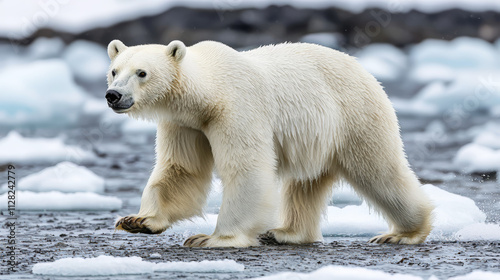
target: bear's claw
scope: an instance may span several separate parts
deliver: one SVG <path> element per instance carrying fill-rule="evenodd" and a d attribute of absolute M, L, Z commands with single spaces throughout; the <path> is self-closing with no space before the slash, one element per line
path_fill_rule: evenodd
<path fill-rule="evenodd" d="M 116 222 L 115 227 L 116 230 L 123 230 L 132 233 L 158 234 L 162 232 L 160 231 L 154 231 L 149 228 L 144 224 L 147 219 L 146 217 L 127 216 L 121 218 Z"/>
<path fill-rule="evenodd" d="M 389 234 L 385 234 L 379 235 L 374 237 L 369 240 L 369 243 L 386 244 L 417 244 L 422 243 L 425 239 L 425 235 L 420 234 L 416 233 L 387 233 Z"/>
<path fill-rule="evenodd" d="M 383 235 L 380 236 L 376 236 L 370 239 L 369 242 L 370 243 L 375 243 L 382 244 L 386 243 L 399 244 L 399 243 L 401 240 L 395 237 L 393 241 L 393 236 Z"/>
<path fill-rule="evenodd" d="M 273 232 L 272 231 L 268 231 L 268 232 L 259 235 L 258 238 L 260 244 L 265 245 L 282 245 L 285 243 L 280 243 L 276 238 Z"/>
<path fill-rule="evenodd" d="M 190 247 L 206 247 L 206 244 L 211 237 L 211 236 L 203 234 L 199 234 L 192 236 L 187 239 L 186 240 L 183 245 L 183 246 Z"/>

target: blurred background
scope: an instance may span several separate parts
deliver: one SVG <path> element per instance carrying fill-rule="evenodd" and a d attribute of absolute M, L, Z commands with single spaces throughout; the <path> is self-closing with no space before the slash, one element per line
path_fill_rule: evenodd
<path fill-rule="evenodd" d="M 437 210 L 438 220 L 430 240 L 461 240 L 468 235 L 470 240 L 498 239 L 500 235 L 500 75 L 500 2 L 496 0 L 344 0 L 340 1 L 308 0 L 149 0 L 62 0 L 18 1 L 0 0 L 0 171 L 1 201 L 7 200 L 7 166 L 12 163 L 16 168 L 18 210 L 40 211 L 23 213 L 25 241 L 42 239 L 49 245 L 62 240 L 73 246 L 69 240 L 76 235 L 91 238 L 103 235 L 100 245 L 117 237 L 111 230 L 115 216 L 138 212 L 141 194 L 154 162 L 155 125 L 116 114 L 107 107 L 104 96 L 107 87 L 105 74 L 109 65 L 106 47 L 111 40 L 119 39 L 128 45 L 156 43 L 166 44 L 179 39 L 189 46 L 205 39 L 219 41 L 239 50 L 286 42 L 306 42 L 319 44 L 351 54 L 381 82 L 396 109 L 406 150 L 410 163 L 423 184 L 430 183 L 439 188 L 426 186 L 426 192 L 435 199 L 442 199 Z M 385 229 L 385 223 L 369 216 L 365 222 L 344 208 L 329 208 L 341 221 L 331 227 L 323 227 L 324 236 L 369 236 Z M 208 220 L 182 227 L 175 232 L 186 235 L 189 231 L 210 233 L 214 226 L 220 202 L 221 186 L 216 178 L 207 208 Z M 334 206 L 361 205 L 361 200 L 347 189 L 338 189 L 333 198 Z M 31 264 L 49 256 L 40 255 L 23 261 L 26 270 Z M 61 228 L 70 233 L 59 239 Z M 124 239 L 143 237 L 123 235 Z M 182 242 L 182 237 L 167 242 Z M 0 208 L 5 210 L 7 204 L 2 202 Z M 54 214 L 54 209 L 66 212 Z M 28 225 L 39 224 L 35 229 Z"/>
<path fill-rule="evenodd" d="M 239 50 L 286 42 L 306 42 L 319 44 L 354 55 L 361 64 L 379 80 L 386 90 L 397 112 L 409 161 L 422 183 L 431 183 L 441 188 L 473 199 L 486 216 L 476 219 L 499 224 L 500 217 L 500 123 L 500 2 L 496 0 L 393 0 L 389 1 L 361 0 L 342 1 L 308 0 L 196 0 L 192 1 L 166 0 L 90 0 L 84 1 L 66 0 L 16 1 L 0 0 L 0 170 L 6 170 L 8 164 L 14 164 L 18 170 L 18 179 L 35 175 L 29 182 L 19 183 L 21 190 L 36 192 L 56 190 L 66 193 L 85 191 L 117 196 L 121 200 L 105 201 L 109 207 L 92 204 L 89 209 L 104 209 L 126 214 L 137 211 L 141 192 L 154 162 L 155 125 L 115 114 L 106 105 L 104 94 L 107 87 L 105 77 L 109 61 L 105 48 L 112 39 L 119 39 L 128 45 L 155 43 L 166 44 L 173 40 L 180 40 L 189 46 L 205 39 L 219 41 Z M 33 201 L 25 203 L 24 209 L 47 210 L 59 203 L 53 199 L 46 199 L 47 205 L 29 206 Z M 51 187 L 42 188 L 40 183 L 53 177 L 64 182 L 51 182 Z M 208 203 L 215 214 L 221 201 L 215 198 Z M 83 206 L 61 206 L 57 209 L 88 209 Z M 73 178 L 72 188 L 68 188 L 68 178 Z M 6 182 L 6 174 L 2 173 L 2 182 Z M 215 189 L 220 194 L 220 184 Z"/>

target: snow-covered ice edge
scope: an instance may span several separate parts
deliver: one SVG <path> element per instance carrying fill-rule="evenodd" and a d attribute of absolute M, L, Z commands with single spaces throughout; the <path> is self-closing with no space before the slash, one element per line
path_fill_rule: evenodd
<path fill-rule="evenodd" d="M 358 267 L 346 267 L 329 265 L 331 266 L 326 266 L 310 273 L 286 272 L 263 277 L 256 278 L 252 278 L 256 280 L 287 280 L 291 279 L 310 280 L 328 280 L 332 279 L 353 280 L 424 280 L 424 278 L 407 274 L 390 274 L 382 271 L 374 270 Z M 500 279 L 500 273 L 481 271 L 475 271 L 465 275 L 448 278 L 448 280 L 495 280 Z M 428 280 L 443 280 L 445 279 L 440 279 L 432 275 Z"/>
<path fill-rule="evenodd" d="M 61 276 L 103 276 L 133 274 L 148 274 L 156 272 L 194 272 L 203 273 L 234 272 L 240 272 L 244 270 L 244 265 L 228 259 L 212 261 L 205 260 L 200 262 L 175 262 L 155 263 L 144 261 L 139 257 L 115 257 L 102 255 L 95 258 L 65 258 L 57 260 L 53 262 L 35 264 L 32 270 L 34 274 L 42 275 Z"/>
<path fill-rule="evenodd" d="M 122 205 L 121 199 L 111 196 L 106 196 L 91 192 L 86 192 L 64 193 L 57 191 L 43 192 L 39 193 L 28 191 L 16 191 L 17 202 L 16 205 L 16 210 L 29 211 L 109 211 L 121 209 Z M 7 201 L 8 192 L 0 196 L 0 201 Z M 7 210 L 7 203 L 0 204 L 0 210 Z"/>

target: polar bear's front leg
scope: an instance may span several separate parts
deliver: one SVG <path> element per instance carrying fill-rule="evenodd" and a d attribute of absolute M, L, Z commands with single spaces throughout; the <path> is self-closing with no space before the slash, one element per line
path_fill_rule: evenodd
<path fill-rule="evenodd" d="M 221 177 L 224 188 L 222 204 L 219 213 L 216 228 L 212 235 L 205 235 L 201 234 L 190 237 L 185 241 L 184 245 L 191 247 L 242 247 L 255 246 L 259 244 L 257 237 L 260 233 L 263 233 L 275 226 L 275 214 L 276 202 L 279 198 L 276 193 L 276 189 L 273 178 L 272 170 L 266 171 L 262 170 L 258 171 L 236 170 L 231 174 Z"/>
<path fill-rule="evenodd" d="M 223 184 L 223 194 L 222 203 L 219 213 L 216 228 L 212 235 L 196 235 L 188 238 L 183 245 L 191 247 L 243 247 L 259 245 L 257 236 L 276 226 L 276 210 L 279 199 L 276 186 L 275 164 L 274 153 L 272 147 L 263 143 L 254 142 L 250 145 L 245 145 L 238 141 L 247 136 L 242 133 L 242 137 L 233 137 L 228 144 L 223 138 L 216 141 L 211 141 L 216 168 Z"/>
<path fill-rule="evenodd" d="M 277 195 L 274 194 L 275 188 L 272 184 L 272 176 L 263 172 L 259 174 L 251 172 L 255 177 L 249 177 L 242 175 L 236 175 L 232 181 L 223 178 L 224 191 L 222 204 L 219 213 L 216 228 L 212 235 L 196 235 L 187 239 L 184 245 L 191 247 L 240 247 L 255 246 L 259 244 L 257 238 L 258 235 L 266 231 L 274 226 L 274 212 Z"/>
<path fill-rule="evenodd" d="M 202 208 L 205 202 L 210 186 L 213 168 L 213 159 L 210 146 L 206 137 L 201 132 L 191 129 L 164 122 L 158 125 L 156 149 L 156 165 L 143 192 L 139 214 L 118 218 L 114 228 L 134 233 L 150 233 L 155 234 L 163 232 L 175 222 L 202 214 Z"/>

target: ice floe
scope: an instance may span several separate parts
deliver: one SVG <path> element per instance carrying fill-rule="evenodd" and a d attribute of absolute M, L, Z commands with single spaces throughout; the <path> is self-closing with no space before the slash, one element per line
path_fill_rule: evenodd
<path fill-rule="evenodd" d="M 224 259 L 224 260 L 193 262 L 173 262 L 155 263 L 144 261 L 139 257 L 117 257 L 101 255 L 95 258 L 66 258 L 48 263 L 41 263 L 35 264 L 32 270 L 34 274 L 40 275 L 63 276 L 105 276 L 116 275 L 139 274 L 150 274 L 156 272 L 168 271 L 185 272 L 214 273 L 217 272 L 240 272 L 244 270 L 244 265 L 238 263 L 233 260 Z"/>
<path fill-rule="evenodd" d="M 470 143 L 460 148 L 460 149 L 454 159 L 454 162 L 457 166 L 462 171 L 469 173 L 476 172 L 495 172 L 500 170 L 500 149 L 496 150 L 485 146 L 474 143 Z"/>
<path fill-rule="evenodd" d="M 55 58 L 59 57 L 61 53 L 64 49 L 65 45 L 64 41 L 60 38 L 53 38 L 39 37 L 32 43 L 26 48 L 24 57 L 23 55 L 21 59 L 25 59 L 26 61 L 42 59 Z"/>
<path fill-rule="evenodd" d="M 392 274 L 381 271 L 358 267 L 354 267 L 336 266 L 330 265 L 309 273 L 285 272 L 252 279 L 259 280 L 286 280 L 290 279 L 313 280 L 328 280 L 332 279 L 353 280 L 422 280 L 425 278 L 407 274 Z M 500 273 L 495 272 L 475 271 L 465 275 L 448 278 L 448 280 L 495 280 L 500 278 Z M 428 280 L 438 280 L 440 279 L 432 275 Z"/>
<path fill-rule="evenodd" d="M 490 122 L 482 126 L 474 129 L 473 133 L 477 133 L 474 137 L 471 143 L 465 145 L 459 149 L 453 161 L 459 170 L 467 173 L 476 172 L 493 172 L 500 171 L 500 126 L 498 123 Z"/>
<path fill-rule="evenodd" d="M 320 33 L 314 33 L 308 34 L 302 37 L 299 41 L 302 42 L 311 43 L 320 45 L 336 49 L 339 49 L 343 43 L 343 35 L 339 33 L 335 33 L 324 32 Z"/>
<path fill-rule="evenodd" d="M 104 179 L 85 167 L 77 165 L 71 162 L 62 162 L 54 166 L 44 169 L 38 172 L 19 179 L 16 184 L 16 189 L 20 191 L 45 192 L 50 191 L 57 191 L 66 193 L 75 192 L 87 192 L 104 193 L 105 183 Z M 7 191 L 7 184 L 3 184 L 1 191 Z"/>
<path fill-rule="evenodd" d="M 407 56 L 401 49 L 389 44 L 373 44 L 365 46 L 362 50 L 355 54 L 362 66 L 378 79 L 382 81 L 394 81 L 400 78 L 402 73 L 403 73 L 407 67 Z"/>
<path fill-rule="evenodd" d="M 104 81 L 106 77 L 106 73 L 110 63 L 110 61 L 107 55 L 106 49 L 102 46 L 92 42 L 81 40 L 77 40 L 68 45 L 62 54 L 62 58 L 65 60 L 75 77 L 86 82 L 95 82 Z M 104 99 L 103 100 L 103 104 L 105 104 Z"/>
<path fill-rule="evenodd" d="M 498 68 L 498 64 L 499 60 L 498 53 L 494 46 L 486 41 L 478 38 L 464 37 L 460 37 L 450 41 L 434 39 L 428 39 L 414 46 L 411 50 L 409 54 L 410 61 L 417 66 L 430 64 L 433 65 L 440 65 L 459 70 L 466 69 L 493 69 Z"/>
<path fill-rule="evenodd" d="M 41 163 L 55 163 L 63 161 L 70 161 L 78 163 L 83 162 L 93 162 L 96 158 L 93 152 L 88 151 L 76 146 L 66 145 L 61 137 L 53 138 L 28 138 L 22 137 L 17 131 L 10 131 L 6 137 L 0 139 L 0 164 L 15 163 L 28 163 L 32 164 Z"/>
<path fill-rule="evenodd" d="M 286 280 L 290 279 L 313 280 L 328 280 L 332 279 L 353 280 L 424 280 L 420 277 L 406 274 L 392 274 L 381 271 L 358 267 L 334 266 L 332 265 L 323 267 L 315 271 L 308 273 L 286 272 L 280 273 L 273 275 L 256 278 L 252 279 L 265 280 Z"/>
<path fill-rule="evenodd" d="M 500 225 L 496 224 L 491 224 L 479 223 L 477 224 L 471 224 L 464 227 L 455 233 L 455 238 L 460 241 L 488 240 L 492 241 L 496 241 L 500 240 Z"/>
<path fill-rule="evenodd" d="M 54 58 L 25 63 L 15 64 L 0 70 L 0 93 L 0 126 L 42 126 L 71 125 L 77 123 L 81 115 L 82 105 L 87 100 L 88 96 L 73 80 L 71 71 L 65 62 L 59 58 Z"/>
<path fill-rule="evenodd" d="M 496 272 L 480 271 L 474 271 L 470 273 L 462 276 L 458 276 L 449 278 L 448 280 L 495 280 L 500 279 L 500 273 Z"/>
<path fill-rule="evenodd" d="M 89 192 L 63 193 L 58 191 L 42 192 L 20 191 L 16 191 L 16 210 L 43 211 L 102 211 L 119 210 L 122 206 L 122 202 L 118 197 L 106 196 L 95 193 Z M 0 201 L 7 201 L 8 192 L 0 196 Z M 0 209 L 4 210 L 8 208 L 6 203 L 0 205 Z"/>
<path fill-rule="evenodd" d="M 441 114 L 449 119 L 461 117 L 463 115 L 468 116 L 478 111 L 490 111 L 500 105 L 500 87 L 493 77 L 500 75 L 499 71 L 484 73 L 480 71 L 473 74 L 467 73 L 459 73 L 450 83 L 445 83 L 441 81 L 436 81 L 427 85 L 412 98 L 408 100 L 404 100 L 397 98 L 393 98 L 392 102 L 395 108 L 398 112 L 416 115 L 432 115 L 437 116 Z"/>

